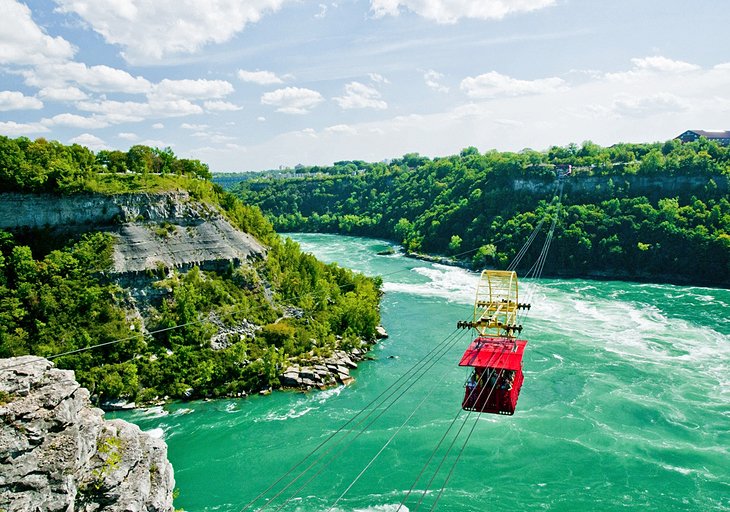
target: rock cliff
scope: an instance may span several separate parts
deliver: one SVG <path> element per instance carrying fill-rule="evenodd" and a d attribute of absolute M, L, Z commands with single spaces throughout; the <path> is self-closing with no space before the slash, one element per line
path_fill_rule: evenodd
<path fill-rule="evenodd" d="M 165 443 L 144 433 L 136 426 L 121 420 L 105 421 L 102 410 L 90 407 L 88 391 L 76 382 L 72 371 L 55 369 L 49 361 L 33 356 L 0 360 L 0 510 L 9 512 L 30 511 L 70 511 L 89 512 L 99 510 L 153 512 L 172 511 L 173 471 L 169 462 Z"/>
<path fill-rule="evenodd" d="M 11 230 L 87 231 L 91 228 L 111 232 L 116 238 L 113 273 L 135 273 L 160 266 L 175 268 L 244 261 L 250 258 L 262 257 L 266 249 L 253 237 L 234 228 L 216 208 L 191 198 L 187 192 L 176 191 L 160 193 L 134 193 L 113 195 L 91 194 L 69 195 L 5 193 L 0 195 L 0 229 Z"/>

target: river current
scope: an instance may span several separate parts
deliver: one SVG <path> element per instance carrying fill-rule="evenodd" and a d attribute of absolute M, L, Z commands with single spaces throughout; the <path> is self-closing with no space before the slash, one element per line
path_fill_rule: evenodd
<path fill-rule="evenodd" d="M 327 511 L 394 512 L 407 495 L 402 512 L 420 510 L 458 511 L 595 510 L 730 510 L 730 290 L 656 284 L 554 279 L 520 281 L 520 301 L 529 296 L 532 308 L 523 322 L 522 338 L 529 340 L 524 358 L 525 378 L 515 416 L 459 414 L 467 371 L 457 365 L 470 340 L 468 332 L 454 333 L 457 320 L 470 319 L 478 274 L 458 268 L 409 259 L 400 254 L 377 256 L 389 243 L 377 240 L 318 234 L 292 234 L 306 252 L 367 274 L 383 276 L 382 322 L 390 335 L 369 354 L 376 360 L 361 362 L 350 386 L 306 393 L 282 392 L 236 400 L 184 403 L 117 414 L 166 440 L 180 493 L 175 505 L 189 511 L 277 510 L 311 512 Z M 398 402 L 383 402 L 365 422 L 343 425 L 385 392 L 401 384 Z M 333 435 L 324 446 L 249 508 L 248 503 Z M 275 494 L 329 449 L 327 455 L 275 498 Z M 437 346 L 450 347 L 439 360 L 427 355 Z"/>

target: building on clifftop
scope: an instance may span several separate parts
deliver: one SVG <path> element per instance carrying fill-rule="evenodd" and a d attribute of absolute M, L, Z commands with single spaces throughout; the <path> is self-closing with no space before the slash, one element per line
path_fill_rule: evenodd
<path fill-rule="evenodd" d="M 723 145 L 730 145 L 730 131 L 716 131 L 694 130 L 688 130 L 674 138 L 684 143 L 696 141 L 701 137 L 705 137 L 706 139 L 711 140 Z"/>

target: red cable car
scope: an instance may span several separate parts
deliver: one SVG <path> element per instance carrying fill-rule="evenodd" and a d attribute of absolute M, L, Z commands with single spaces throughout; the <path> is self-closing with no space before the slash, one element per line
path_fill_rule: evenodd
<path fill-rule="evenodd" d="M 509 415 L 514 413 L 519 394 L 524 378 L 522 370 L 522 357 L 527 341 L 507 338 L 496 338 L 478 337 L 471 344 L 464 354 L 458 365 L 475 367 L 465 387 L 465 394 L 462 406 L 463 410 Z"/>
<path fill-rule="evenodd" d="M 522 368 L 522 358 L 527 341 L 515 339 L 515 333 L 521 332 L 522 326 L 516 323 L 518 309 L 530 309 L 530 304 L 522 304 L 518 302 L 518 286 L 516 273 L 512 271 L 500 271 L 486 270 L 482 272 L 476 295 L 473 321 L 457 323 L 458 328 L 475 328 L 480 335 L 470 344 L 458 365 L 475 368 L 465 386 L 465 394 L 462 406 L 463 410 L 510 415 L 514 413 L 519 394 L 524 378 Z"/>

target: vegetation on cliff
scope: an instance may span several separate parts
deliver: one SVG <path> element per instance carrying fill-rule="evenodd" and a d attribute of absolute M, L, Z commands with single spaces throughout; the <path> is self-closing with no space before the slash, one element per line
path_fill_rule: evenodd
<path fill-rule="evenodd" d="M 39 178 L 39 173 L 49 176 L 47 162 L 29 170 L 11 166 L 27 161 L 28 147 L 53 147 L 55 154 L 89 155 L 88 149 L 62 146 L 57 142 L 3 139 L 0 151 L 0 174 L 6 185 L 12 177 L 25 172 L 22 186 L 18 180 L 11 188 L 17 191 L 45 191 L 67 193 L 94 190 L 93 184 L 105 183 L 105 192 L 150 191 L 144 184 L 148 178 L 153 191 L 162 186 L 190 191 L 191 196 L 220 208 L 232 224 L 256 237 L 269 248 L 265 259 L 214 271 L 195 267 L 185 272 L 162 267 L 149 270 L 143 278 L 151 293 L 141 316 L 129 305 L 130 296 L 117 275 L 109 275 L 115 239 L 107 233 L 91 232 L 43 255 L 33 242 L 37 235 L 22 233 L 20 237 L 0 231 L 0 358 L 32 354 L 48 357 L 69 353 L 54 360 L 61 367 L 76 370 L 78 380 L 101 400 L 120 397 L 133 401 L 148 401 L 163 397 L 199 397 L 236 395 L 278 385 L 278 378 L 290 359 L 329 355 L 333 350 L 359 346 L 361 341 L 374 339 L 379 317 L 380 282 L 331 264 L 326 265 L 300 250 L 295 242 L 280 239 L 257 207 L 249 207 L 201 175 L 162 175 L 110 174 L 107 168 L 93 168 L 77 183 L 83 186 L 69 188 L 58 178 Z M 12 148 L 27 146 L 23 158 Z M 106 344 L 93 350 L 74 352 L 89 346 Z M 221 337 L 216 345 L 210 341 L 214 335 Z"/>
<path fill-rule="evenodd" d="M 76 144 L 68 146 L 41 138 L 33 140 L 23 137 L 13 139 L 0 135 L 0 187 L 3 191 L 76 193 L 84 191 L 106 193 L 164 190 L 189 185 L 191 180 L 211 178 L 211 174 L 207 165 L 198 160 L 178 158 L 169 147 L 161 149 L 138 145 L 132 146 L 127 152 L 102 150 L 96 153 L 83 146 Z"/>
<path fill-rule="evenodd" d="M 339 162 L 330 167 L 304 167 L 286 174 L 249 176 L 232 190 L 246 203 L 259 205 L 278 230 L 332 232 L 383 237 L 402 243 L 408 250 L 454 255 L 469 251 L 469 263 L 476 267 L 505 267 L 517 253 L 540 219 L 556 209 L 550 205 L 557 173 L 567 174 L 553 250 L 544 270 L 545 274 L 568 276 L 613 275 L 629 278 L 648 278 L 712 284 L 730 283 L 730 203 L 727 196 L 730 173 L 730 148 L 702 139 L 692 143 L 621 144 L 606 148 L 587 142 L 580 146 L 554 147 L 544 152 L 527 150 L 517 153 L 491 151 L 481 155 L 475 148 L 467 148 L 458 155 L 431 159 L 411 153 L 389 163 Z M 528 253 L 524 261 L 535 261 L 537 252 Z"/>

